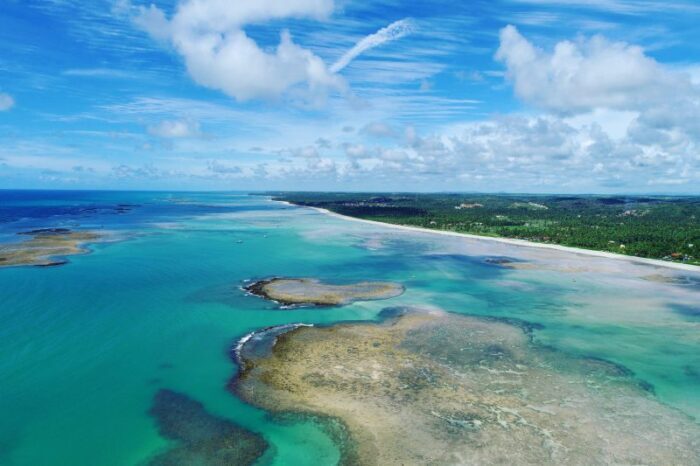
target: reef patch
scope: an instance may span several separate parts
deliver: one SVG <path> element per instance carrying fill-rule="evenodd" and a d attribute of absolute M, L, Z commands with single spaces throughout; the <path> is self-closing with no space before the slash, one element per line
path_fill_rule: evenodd
<path fill-rule="evenodd" d="M 173 447 L 157 455 L 148 462 L 150 466 L 180 466 L 198 465 L 202 466 L 251 465 L 266 452 L 268 445 L 261 436 L 245 429 L 232 422 L 215 416 L 207 412 L 201 403 L 175 391 L 161 389 L 156 394 L 149 412 L 156 420 L 159 432 L 162 436 L 176 442 Z"/>
<path fill-rule="evenodd" d="M 366 281 L 349 284 L 330 284 L 324 283 L 317 279 L 305 278 L 271 278 L 273 279 L 259 280 L 243 287 L 249 293 L 278 303 L 284 306 L 301 306 L 305 305 L 326 306 L 332 306 L 343 305 L 358 301 L 386 299 L 401 295 L 404 291 L 403 286 L 395 283 L 387 282 L 376 282 Z"/>
<path fill-rule="evenodd" d="M 244 341 L 237 355 L 244 361 L 233 389 L 245 400 L 274 413 L 297 413 L 334 419 L 343 424 L 353 456 L 344 458 L 344 464 L 381 465 L 416 464 L 436 465 L 441 464 L 700 464 L 700 426 L 687 416 L 658 402 L 650 393 L 642 389 L 628 371 L 599 360 L 582 360 L 535 345 L 522 327 L 507 322 L 448 313 L 437 310 L 389 310 L 383 323 L 343 323 L 325 327 L 298 327 L 274 336 L 274 344 L 269 351 L 247 350 Z"/>
<path fill-rule="evenodd" d="M 18 233 L 24 236 L 31 236 L 29 240 L 13 243 L 0 244 L 0 267 L 21 266 L 39 266 L 46 267 L 62 265 L 67 262 L 64 258 L 71 255 L 84 254 L 89 251 L 82 244 L 100 240 L 105 235 L 91 231 L 74 231 L 63 228 L 47 228 Z"/>
<path fill-rule="evenodd" d="M 674 312 L 685 317 L 697 319 L 700 319 L 700 305 L 691 305 L 679 303 L 673 303 L 669 305 Z"/>

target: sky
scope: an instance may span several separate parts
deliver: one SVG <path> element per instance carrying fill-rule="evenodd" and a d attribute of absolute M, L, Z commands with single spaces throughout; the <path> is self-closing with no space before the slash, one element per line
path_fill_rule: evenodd
<path fill-rule="evenodd" d="M 0 189 L 306 190 L 700 194 L 700 3 L 695 0 L 381 0 L 89 0 L 3 0 L 0 4 Z"/>

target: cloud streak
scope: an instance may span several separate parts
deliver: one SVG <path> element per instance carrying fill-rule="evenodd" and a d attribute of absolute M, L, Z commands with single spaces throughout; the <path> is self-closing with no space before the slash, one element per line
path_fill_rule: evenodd
<path fill-rule="evenodd" d="M 121 79 L 130 78 L 134 79 L 135 78 L 134 74 L 123 70 L 106 68 L 78 68 L 76 69 L 70 69 L 64 70 L 61 74 L 65 76 L 74 77 L 97 78 L 117 78 Z"/>
<path fill-rule="evenodd" d="M 407 18 L 395 22 L 386 27 L 381 29 L 375 33 L 365 37 L 336 61 L 330 68 L 330 73 L 337 73 L 341 71 L 360 55 L 369 50 L 385 43 L 399 39 L 413 32 L 414 26 L 411 20 Z"/>

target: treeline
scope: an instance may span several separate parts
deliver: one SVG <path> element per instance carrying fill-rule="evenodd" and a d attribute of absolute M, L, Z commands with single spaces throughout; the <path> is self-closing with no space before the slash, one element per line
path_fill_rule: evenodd
<path fill-rule="evenodd" d="M 387 222 L 483 235 L 523 239 L 646 257 L 700 264 L 700 197 L 570 196 L 516 195 L 413 194 L 274 193 L 276 198 L 298 204 L 325 208 L 344 215 Z"/>

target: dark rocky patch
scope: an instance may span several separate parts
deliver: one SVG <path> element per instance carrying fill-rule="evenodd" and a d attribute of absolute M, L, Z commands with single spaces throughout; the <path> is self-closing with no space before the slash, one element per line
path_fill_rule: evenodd
<path fill-rule="evenodd" d="M 523 263 L 527 261 L 505 256 L 493 256 L 491 257 L 486 257 L 483 262 L 491 265 L 502 266 L 506 267 L 512 264 L 519 263 Z"/>
<path fill-rule="evenodd" d="M 689 365 L 685 365 L 683 368 L 684 373 L 686 376 L 700 381 L 700 367 L 696 367 Z"/>
<path fill-rule="evenodd" d="M 270 279 L 258 280 L 243 286 L 243 289 L 247 292 L 253 295 L 258 297 L 267 298 L 267 296 L 264 290 L 265 285 L 271 283 L 275 278 Z"/>
<path fill-rule="evenodd" d="M 67 234 L 71 232 L 71 230 L 67 228 L 41 228 L 43 229 L 38 229 L 17 233 L 20 235 L 24 235 L 35 236 L 40 235 L 44 236 L 57 235 L 62 235 Z"/>
<path fill-rule="evenodd" d="M 700 318 L 700 305 L 695 306 L 691 305 L 681 304 L 676 303 L 671 305 L 672 310 L 678 314 L 687 317 L 696 318 Z"/>
<path fill-rule="evenodd" d="M 379 321 L 383 322 L 398 318 L 407 313 L 411 311 L 411 307 L 401 306 L 394 306 L 392 307 L 386 307 L 381 310 L 378 314 Z"/>
<path fill-rule="evenodd" d="M 508 324 L 519 328 L 527 335 L 528 335 L 530 338 L 535 330 L 542 330 L 546 327 L 543 324 L 535 322 L 528 321 L 512 317 L 481 316 L 479 316 L 480 319 L 486 321 L 500 322 Z"/>
<path fill-rule="evenodd" d="M 58 260 L 49 263 L 41 264 L 35 264 L 36 267 L 54 267 L 64 265 L 68 263 L 68 261 L 66 260 Z"/>
<path fill-rule="evenodd" d="M 673 275 L 671 276 L 656 274 L 643 277 L 644 279 L 663 283 L 667 283 L 679 286 L 695 288 L 700 288 L 700 278 L 695 276 L 689 275 Z"/>
<path fill-rule="evenodd" d="M 115 208 L 115 212 L 118 214 L 123 214 L 129 212 L 135 208 L 140 207 L 139 205 L 131 204 L 117 204 Z"/>
<path fill-rule="evenodd" d="M 269 447 L 262 437 L 243 428 L 230 421 L 215 416 L 207 412 L 202 404 L 180 393 L 162 388 L 156 393 L 149 413 L 157 422 L 159 432 L 163 437 L 176 441 L 175 446 L 157 455 L 148 464 L 152 466 L 169 466 L 210 465 L 214 466 L 235 465 L 252 465 Z"/>
<path fill-rule="evenodd" d="M 254 332 L 248 335 L 242 339 L 232 348 L 231 353 L 233 359 L 243 371 L 245 368 L 245 362 L 248 361 L 269 356 L 279 337 L 302 326 L 308 326 L 305 324 L 283 324 L 283 325 L 267 327 Z"/>

